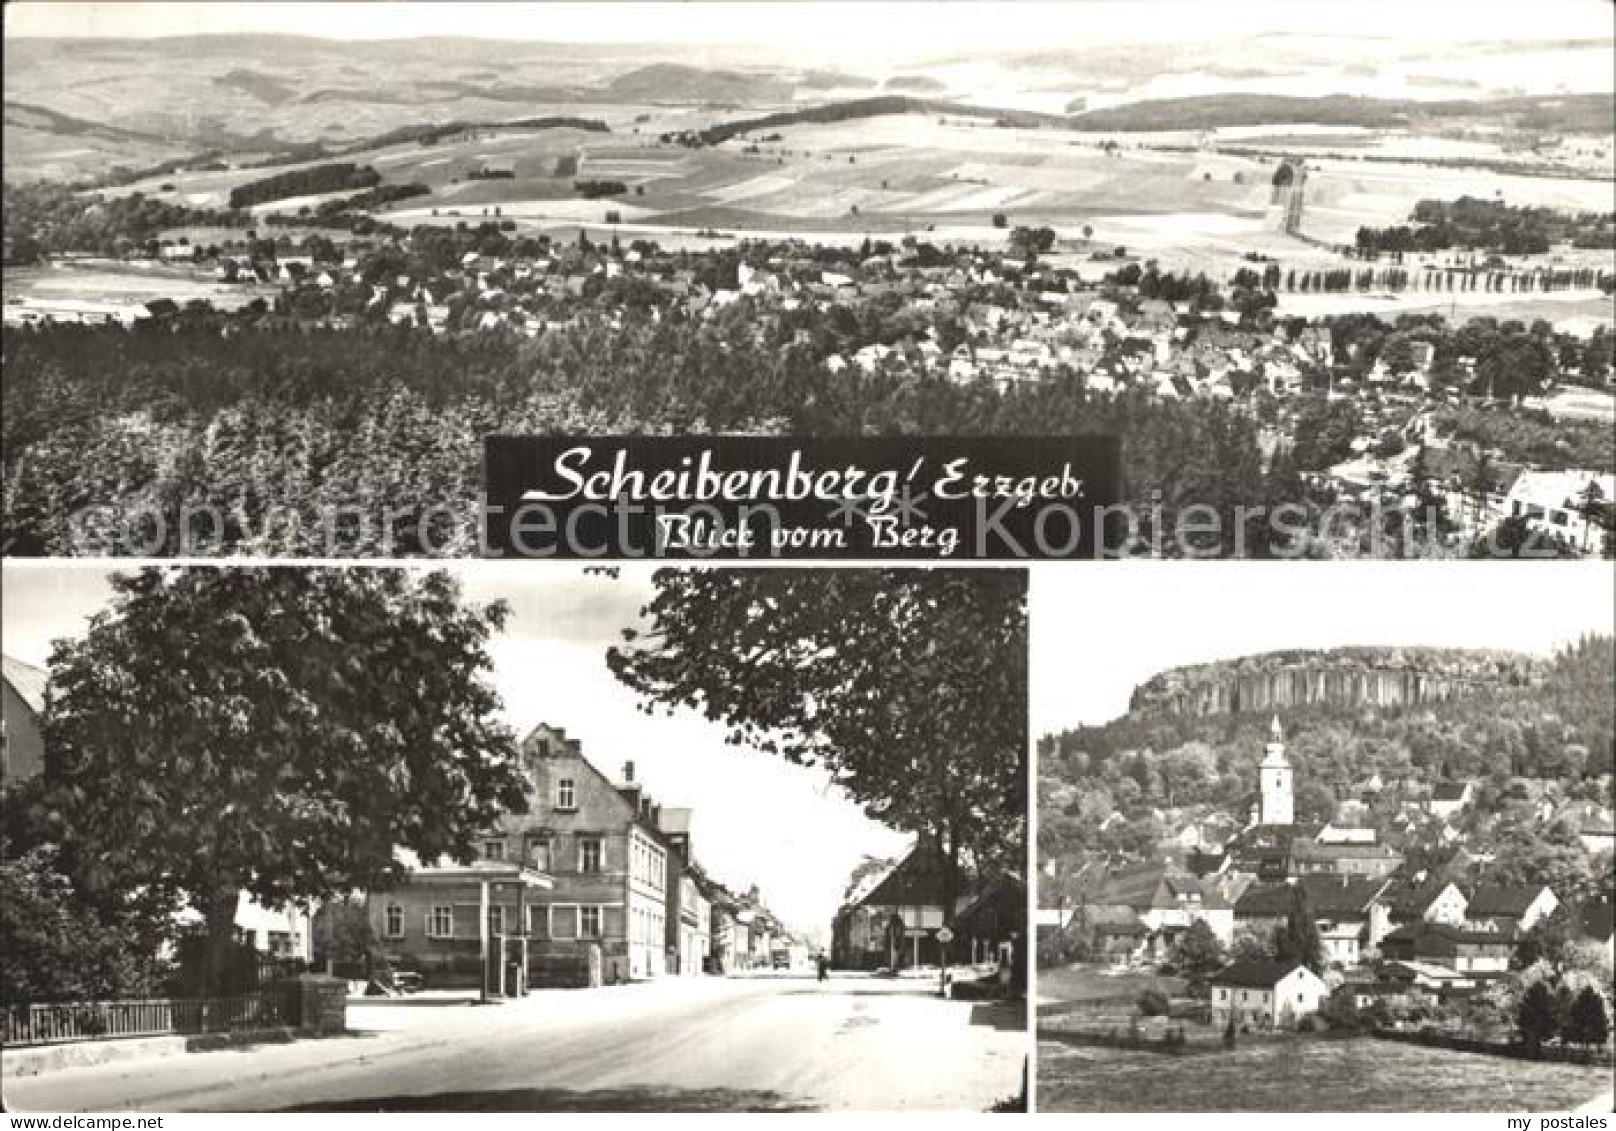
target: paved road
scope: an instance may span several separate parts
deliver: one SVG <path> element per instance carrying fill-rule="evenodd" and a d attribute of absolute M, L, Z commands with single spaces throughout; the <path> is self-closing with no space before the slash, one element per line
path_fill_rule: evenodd
<path fill-rule="evenodd" d="M 516 1002 L 486 1006 L 418 1003 L 350 1006 L 352 1036 L 122 1063 L 6 1081 L 5 1102 L 12 1111 L 209 1110 L 479 1110 L 483 1111 L 644 1110 L 983 1110 L 1018 1093 L 1028 1044 L 1019 1007 L 940 1000 L 925 983 L 835 977 L 821 985 L 810 978 L 690 979 L 585 991 L 546 991 Z"/>

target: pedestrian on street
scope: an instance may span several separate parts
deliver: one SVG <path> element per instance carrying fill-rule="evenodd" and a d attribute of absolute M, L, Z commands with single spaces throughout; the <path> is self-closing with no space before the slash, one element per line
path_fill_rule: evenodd
<path fill-rule="evenodd" d="M 816 957 L 817 979 L 820 982 L 826 982 L 828 975 L 828 958 L 824 952 L 820 952 Z"/>

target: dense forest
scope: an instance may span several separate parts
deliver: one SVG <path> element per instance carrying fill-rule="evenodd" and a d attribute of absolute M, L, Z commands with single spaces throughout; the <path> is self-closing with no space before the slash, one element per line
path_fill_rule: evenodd
<path fill-rule="evenodd" d="M 713 146 L 738 136 L 756 131 L 773 130 L 801 123 L 829 123 L 893 114 L 916 113 L 980 118 L 1022 127 L 1063 124 L 1061 116 L 1011 109 L 986 109 L 939 100 L 900 95 L 881 95 L 836 102 L 761 116 L 718 123 L 703 129 L 664 134 L 661 139 L 689 146 Z"/>
<path fill-rule="evenodd" d="M 1481 789 L 1460 830 L 1478 848 L 1524 845 L 1508 859 L 1498 850 L 1493 878 L 1508 881 L 1513 869 L 1548 857 L 1577 884 L 1597 865 L 1576 841 L 1576 828 L 1558 828 L 1551 811 L 1581 798 L 1609 806 L 1616 746 L 1611 689 L 1616 682 L 1616 640 L 1602 635 L 1581 640 L 1546 661 L 1497 653 L 1424 653 L 1433 672 L 1462 672 L 1478 679 L 1474 691 L 1439 701 L 1388 705 L 1348 700 L 1280 710 L 1289 759 L 1295 768 L 1298 821 L 1330 821 L 1348 798 L 1367 802 L 1370 822 L 1399 849 L 1448 858 L 1454 849 L 1428 828 L 1406 826 L 1408 806 L 1426 799 L 1437 782 L 1473 778 Z M 1129 859 L 1147 852 L 1171 830 L 1159 814 L 1165 811 L 1222 812 L 1243 825 L 1254 792 L 1272 713 L 1266 710 L 1203 715 L 1165 710 L 1156 696 L 1144 695 L 1147 706 L 1107 724 L 1047 734 L 1039 743 L 1041 849 L 1052 857 Z M 1248 658 L 1197 670 L 1197 678 L 1210 678 L 1221 665 L 1230 678 L 1263 658 Z M 1343 662 L 1338 651 L 1316 654 L 1321 669 Z M 1125 819 L 1100 827 L 1114 813 Z"/>
<path fill-rule="evenodd" d="M 492 433 L 776 432 L 797 435 L 956 434 L 1119 434 L 1123 441 L 1126 497 L 1139 504 L 1139 525 L 1119 532 L 1111 547 L 1141 553 L 1193 503 L 1225 516 L 1224 537 L 1206 534 L 1208 548 L 1230 554 L 1235 507 L 1269 505 L 1301 495 L 1300 483 L 1265 467 L 1253 419 L 1226 405 L 1157 400 L 1145 392 L 1098 395 L 1073 373 L 1003 391 L 987 380 L 964 386 L 939 377 L 827 370 L 816 347 L 784 323 L 773 340 L 738 306 L 712 322 L 677 320 L 630 306 L 611 314 L 583 311 L 568 325 L 532 340 L 511 332 L 442 337 L 400 327 L 311 330 L 268 317 L 254 323 L 191 311 L 171 325 L 128 329 L 62 325 L 4 332 L 5 550 L 9 555 L 128 551 L 144 544 L 135 535 L 97 523 L 98 508 L 154 508 L 168 517 L 166 538 L 152 552 L 173 553 L 181 508 L 212 506 L 236 516 L 210 551 L 304 553 L 320 545 L 322 508 L 442 503 L 466 517 L 455 542 L 423 546 L 410 536 L 388 545 L 382 530 L 355 531 L 353 551 L 466 551 L 481 483 L 481 438 Z M 1260 557 L 1276 550 L 1276 533 L 1252 518 L 1243 551 Z M 277 507 L 302 516 L 302 528 L 265 533 L 259 526 Z"/>
<path fill-rule="evenodd" d="M 70 187 L 50 184 L 6 185 L 3 190 L 5 229 L 9 244 L 8 263 L 29 264 L 46 255 L 68 251 L 113 256 L 141 250 L 154 254 L 159 235 L 170 229 L 194 225 L 250 228 L 252 218 L 245 212 L 189 207 L 134 193 L 124 196 L 104 196 L 88 202 Z"/>
<path fill-rule="evenodd" d="M 245 183 L 232 189 L 229 195 L 229 207 L 238 210 L 287 198 L 351 190 L 374 189 L 381 181 L 380 174 L 372 167 L 343 162 L 323 164 L 288 171 Z"/>
<path fill-rule="evenodd" d="M 1542 206 L 1513 206 L 1500 201 L 1463 197 L 1450 202 L 1428 199 L 1417 202 L 1409 224 L 1384 228 L 1360 227 L 1354 243 L 1361 252 L 1381 253 L 1432 252 L 1459 248 L 1508 255 L 1541 255 L 1557 244 L 1599 249 L 1616 247 L 1616 215 L 1609 213 L 1569 213 Z"/>

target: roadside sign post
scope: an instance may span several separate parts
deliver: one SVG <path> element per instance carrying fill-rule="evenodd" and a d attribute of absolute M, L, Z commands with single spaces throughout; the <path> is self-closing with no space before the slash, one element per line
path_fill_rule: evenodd
<path fill-rule="evenodd" d="M 938 929 L 936 936 L 939 943 L 940 956 L 940 995 L 944 998 L 950 998 L 948 978 L 948 946 L 954 938 L 953 931 L 945 925 Z"/>

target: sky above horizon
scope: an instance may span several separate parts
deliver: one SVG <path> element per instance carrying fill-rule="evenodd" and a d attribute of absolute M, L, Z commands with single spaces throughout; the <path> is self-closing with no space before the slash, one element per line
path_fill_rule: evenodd
<path fill-rule="evenodd" d="M 483 605 L 501 597 L 511 603 L 513 616 L 489 647 L 508 723 L 522 736 L 542 721 L 559 726 L 582 742 L 583 754 L 613 781 L 627 759 L 636 762 L 636 776 L 659 804 L 695 809 L 693 836 L 697 856 L 716 878 L 742 890 L 756 882 L 766 902 L 794 928 L 820 931 L 828 943 L 829 924 L 852 870 L 866 855 L 899 856 L 911 839 L 871 820 L 820 771 L 788 764 L 775 756 L 725 745 L 723 728 L 688 714 L 648 716 L 637 709 L 637 698 L 606 669 L 605 652 L 654 593 L 648 567 L 624 566 L 618 579 L 584 574 L 581 568 L 483 562 L 456 565 L 467 599 Z M 111 595 L 106 564 L 8 561 L 1 576 L 0 629 L 6 655 L 43 667 L 53 639 L 80 636 Z"/>
<path fill-rule="evenodd" d="M 1387 0 L 1317 0 L 1304 4 L 1259 0 L 1078 0 L 1066 3 L 885 2 L 865 3 L 617 3 L 90 3 L 13 3 L 6 6 L 6 36 L 129 37 L 270 32 L 347 39 L 406 38 L 443 35 L 578 43 L 775 45 L 825 56 L 920 55 L 961 51 L 1038 50 L 1121 44 L 1244 39 L 1265 34 L 1330 37 L 1349 36 L 1435 42 L 1611 37 L 1611 5 L 1605 0 L 1551 0 L 1527 5 L 1499 2 L 1403 4 Z"/>
<path fill-rule="evenodd" d="M 1030 595 L 1031 718 L 1034 737 L 1077 726 L 1102 724 L 1125 714 L 1134 687 L 1166 669 L 1278 650 L 1366 646 L 1416 646 L 1507 650 L 1546 655 L 1584 635 L 1616 632 L 1616 590 L 1609 562 L 1350 561 L 1346 562 L 1142 562 L 1088 570 L 1034 567 Z"/>

